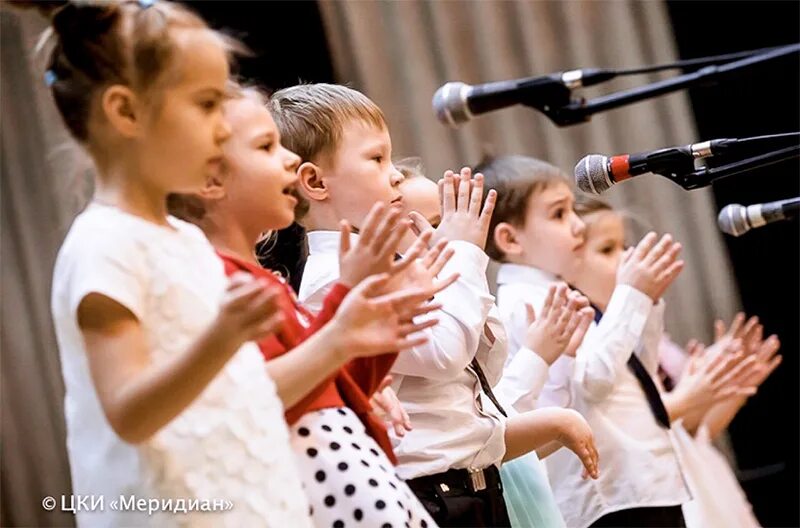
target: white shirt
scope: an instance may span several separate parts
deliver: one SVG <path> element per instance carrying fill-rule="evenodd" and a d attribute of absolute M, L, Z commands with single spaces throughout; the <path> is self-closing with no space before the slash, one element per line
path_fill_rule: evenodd
<path fill-rule="evenodd" d="M 66 391 L 64 403 L 68 450 L 74 495 L 89 495 L 103 501 L 103 510 L 77 512 L 77 524 L 87 526 L 154 525 L 169 526 L 186 523 L 195 526 L 310 526 L 308 508 L 294 464 L 281 404 L 257 347 L 249 342 L 232 357 L 219 374 L 186 410 L 146 441 L 133 446 L 117 436 L 104 415 L 91 378 L 85 345 L 76 319 L 77 308 L 88 293 L 100 293 L 127 308 L 139 321 L 148 341 L 150 363 L 162 363 L 185 351 L 216 317 L 227 283 L 222 264 L 201 231 L 194 226 L 170 217 L 172 228 L 156 225 L 112 207 L 92 204 L 76 218 L 59 252 L 55 267 L 52 294 L 52 310 Z M 176 513 L 168 511 L 148 517 L 148 512 L 114 510 L 110 504 L 119 498 L 166 499 L 231 501 L 233 508 L 222 513 L 202 512 Z"/>
<path fill-rule="evenodd" d="M 582 463 L 570 450 L 562 449 L 545 459 L 551 485 L 567 526 L 578 528 L 586 527 L 605 514 L 629 508 L 679 505 L 690 499 L 674 445 L 673 434 L 656 423 L 643 390 L 626 363 L 634 350 L 652 377 L 657 369 L 658 346 L 663 324 L 663 301 L 655 306 L 647 295 L 627 285 L 617 285 L 600 325 L 592 324 L 575 358 L 563 356 L 554 362 L 538 402 L 539 406 L 556 405 L 574 408 L 586 418 L 592 429 L 599 454 L 600 476 L 597 480 L 581 479 Z M 532 304 L 535 310 L 541 310 L 548 287 L 558 279 L 529 267 L 505 265 L 498 270 L 498 284 L 502 283 L 503 293 L 513 291 Z"/>
<path fill-rule="evenodd" d="M 535 268 L 513 264 L 503 264 L 498 267 L 497 280 L 497 305 L 508 336 L 508 357 L 502 379 L 494 391 L 505 401 L 511 404 L 516 411 L 521 413 L 535 409 L 539 395 L 548 377 L 549 366 L 543 358 L 524 345 L 528 327 L 526 303 L 534 306 L 538 318 L 550 284 L 562 282 L 554 276 Z"/>
<path fill-rule="evenodd" d="M 489 293 L 485 274 L 488 258 L 480 248 L 467 242 L 453 241 L 448 244 L 456 252 L 441 273 L 442 278 L 459 271 L 461 278 L 435 297 L 444 306 L 436 315 L 440 323 L 427 331 L 429 343 L 400 353 L 392 370 L 393 386 L 414 427 L 402 438 L 396 437 L 389 427 L 395 453 L 399 461 L 398 473 L 403 480 L 439 473 L 452 468 L 483 468 L 500 463 L 505 452 L 505 421 L 490 407 L 482 408 L 480 383 L 469 367 L 473 357 L 477 357 L 490 385 L 499 382 L 506 357 L 505 333 L 494 308 L 494 299 Z M 338 231 L 315 231 L 308 234 L 309 253 L 298 297 L 312 310 L 319 310 L 322 300 L 339 276 L 338 257 Z"/>

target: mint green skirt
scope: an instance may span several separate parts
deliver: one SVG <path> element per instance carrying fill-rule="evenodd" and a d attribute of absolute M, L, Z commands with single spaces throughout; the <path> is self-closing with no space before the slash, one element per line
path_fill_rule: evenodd
<path fill-rule="evenodd" d="M 534 451 L 527 455 L 513 460 L 502 465 L 500 471 L 504 492 L 504 496 L 507 506 L 512 527 L 517 528 L 564 528 L 565 524 L 557 505 L 548 481 L 544 466 Z"/>

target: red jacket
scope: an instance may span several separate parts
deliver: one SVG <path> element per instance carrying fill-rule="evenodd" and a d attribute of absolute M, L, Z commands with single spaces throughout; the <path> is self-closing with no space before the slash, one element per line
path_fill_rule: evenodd
<path fill-rule="evenodd" d="M 285 419 L 291 425 L 308 412 L 321 409 L 347 406 L 359 417 L 368 432 L 382 448 L 393 463 L 397 463 L 386 429 L 382 422 L 371 410 L 369 399 L 389 371 L 396 358 L 396 352 L 378 356 L 351 360 L 334 375 L 322 382 L 300 401 L 285 411 Z M 268 270 L 227 254 L 218 252 L 224 263 L 226 275 L 230 276 L 238 271 L 243 271 L 277 286 L 281 294 L 278 301 L 285 318 L 282 327 L 277 333 L 269 335 L 258 342 L 259 347 L 266 360 L 277 357 L 296 347 L 330 320 L 350 289 L 337 282 L 324 300 L 322 310 L 315 316 L 298 304 L 293 292 L 287 284 Z"/>

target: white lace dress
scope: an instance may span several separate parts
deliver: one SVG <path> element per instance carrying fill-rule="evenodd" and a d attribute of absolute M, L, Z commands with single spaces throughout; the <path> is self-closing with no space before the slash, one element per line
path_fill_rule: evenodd
<path fill-rule="evenodd" d="M 140 321 L 149 341 L 150 361 L 155 365 L 183 352 L 214 320 L 227 283 L 222 264 L 199 229 L 171 217 L 172 228 L 155 225 L 111 207 L 94 204 L 76 218 L 59 253 L 54 273 L 52 307 L 65 385 L 65 420 L 74 494 L 96 497 L 93 511 L 84 508 L 76 512 L 79 526 L 153 525 L 310 527 L 307 504 L 295 466 L 281 404 L 256 346 L 250 343 L 242 347 L 196 400 L 184 412 L 148 440 L 138 445 L 127 444 L 114 433 L 104 416 L 91 379 L 84 345 L 75 316 L 80 301 L 91 292 L 104 294 L 129 309 Z"/>

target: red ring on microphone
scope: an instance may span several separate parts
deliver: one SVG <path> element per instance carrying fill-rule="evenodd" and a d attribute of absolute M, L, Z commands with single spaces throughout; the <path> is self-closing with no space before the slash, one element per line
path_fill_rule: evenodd
<path fill-rule="evenodd" d="M 610 171 L 613 179 L 616 183 L 630 178 L 629 169 L 629 155 L 623 155 L 613 156 L 610 160 Z"/>

